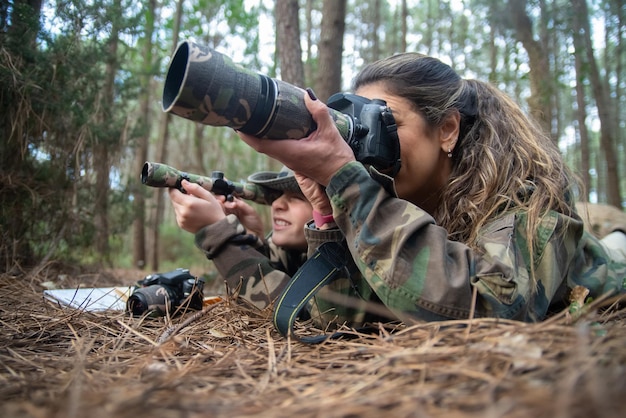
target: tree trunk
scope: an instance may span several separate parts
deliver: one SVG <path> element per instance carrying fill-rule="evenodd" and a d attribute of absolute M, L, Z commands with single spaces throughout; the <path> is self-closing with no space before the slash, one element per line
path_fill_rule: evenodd
<path fill-rule="evenodd" d="M 8 26 L 7 33 L 9 41 L 15 44 L 19 43 L 26 50 L 35 48 L 36 44 L 36 40 L 40 27 L 40 18 L 42 6 L 42 0 L 14 0 L 10 17 L 5 18 L 8 22 Z M 8 12 L 7 4 L 0 7 Z"/>
<path fill-rule="evenodd" d="M 408 24 L 408 9 L 407 0 L 402 0 L 402 6 L 401 4 L 402 9 L 401 22 L 402 20 L 401 29 L 401 41 L 400 52 L 407 52 L 407 46 Z"/>
<path fill-rule="evenodd" d="M 535 40 L 533 36 L 532 22 L 526 11 L 527 0 L 509 0 L 509 10 L 516 29 L 516 37 L 523 45 L 528 55 L 530 69 L 529 73 L 531 94 L 528 100 L 531 115 L 538 121 L 543 128 L 545 132 L 551 134 L 552 111 L 551 102 L 553 94 L 551 83 L 549 77 L 546 77 L 550 70 L 548 52 L 542 42 Z"/>
<path fill-rule="evenodd" d="M 36 125 L 43 125 L 44 121 L 38 117 L 31 107 L 26 85 L 30 81 L 21 75 L 22 71 L 31 66 L 36 50 L 35 40 L 38 34 L 41 8 L 41 1 L 15 0 L 11 6 L 9 2 L 3 2 L 0 6 L 0 48 L 3 53 L 0 57 L 0 67 L 9 77 L 2 77 L 0 88 L 0 271 L 8 271 L 14 263 L 27 266 L 36 262 L 30 241 L 27 237 L 32 224 L 27 207 L 31 206 L 32 202 L 26 192 L 28 186 L 21 188 L 19 179 L 21 175 L 32 178 L 32 171 L 26 159 L 32 135 L 40 136 L 44 126 L 29 127 L 31 120 Z M 8 70 L 13 67 L 13 71 Z"/>
<path fill-rule="evenodd" d="M 100 259 L 108 264 L 110 255 L 109 244 L 108 200 L 110 193 L 110 173 L 111 169 L 110 154 L 110 148 L 120 138 L 114 138 L 105 133 L 101 133 L 102 136 L 95 138 L 94 153 L 94 167 L 96 174 L 96 180 L 94 210 L 94 221 L 96 229 L 95 247 Z M 97 119 L 101 126 L 106 126 L 110 117 L 110 111 L 113 107 L 115 92 L 115 78 L 118 67 L 118 61 L 117 57 L 120 27 L 116 19 L 112 19 L 111 31 L 108 43 L 108 55 L 106 62 L 105 78 L 102 93 L 102 107 Z M 112 6 L 112 16 L 121 12 L 121 0 L 115 0 Z M 104 128 L 100 132 L 107 132 Z"/>
<path fill-rule="evenodd" d="M 110 163 L 107 143 L 103 143 L 104 139 L 100 138 L 95 140 L 100 141 L 94 147 L 94 168 L 96 175 L 94 210 L 94 224 L 96 231 L 95 246 L 99 260 L 108 263 L 109 259 L 109 246 L 108 242 L 109 236 L 108 211 L 108 196 L 110 189 L 109 174 L 110 176 Z"/>
<path fill-rule="evenodd" d="M 153 230 L 152 255 L 151 265 L 153 270 L 156 271 L 159 269 L 159 227 L 163 219 L 164 207 L 164 195 L 165 191 L 160 188 L 156 188 L 156 205 Z M 161 147 L 157 157 L 159 162 L 163 162 L 166 158 L 169 139 L 169 122 L 171 118 L 171 113 L 163 113 L 160 126 Z M 182 18 L 183 0 L 178 0 L 174 22 L 171 55 L 172 57 L 178 45 L 180 27 Z"/>
<path fill-rule="evenodd" d="M 421 43 L 426 49 L 426 55 L 433 55 L 434 31 L 434 26 L 436 11 L 432 10 L 439 6 L 434 4 L 436 2 L 427 1 L 426 8 L 426 21 L 421 25 L 417 25 L 422 27 L 422 31 L 423 39 Z"/>
<path fill-rule="evenodd" d="M 614 103 L 617 103 L 614 107 L 613 115 L 615 138 L 614 137 L 616 150 L 626 149 L 626 131 L 620 128 L 620 123 L 625 119 L 626 115 L 624 108 L 620 106 L 620 98 L 624 98 L 625 91 L 624 82 L 624 65 L 626 61 L 623 57 L 625 51 L 624 44 L 626 36 L 624 32 L 626 28 L 626 5 L 624 0 L 619 0 L 609 3 L 617 20 L 616 31 L 615 29 L 614 38 L 616 43 L 614 51 L 605 51 L 605 53 L 618 58 L 614 59 L 615 64 L 615 68 L 613 72 L 615 81 L 612 83 L 614 87 L 614 92 L 612 95 Z M 616 154 L 616 166 L 623 169 L 626 165 L 626 153 L 617 151 Z M 624 183 L 622 179 L 621 188 L 618 184 L 618 189 L 623 191 Z M 620 179 L 623 173 L 618 173 L 616 178 Z"/>
<path fill-rule="evenodd" d="M 374 0 L 373 5 L 373 12 L 372 19 L 373 33 L 371 34 L 372 38 L 372 51 L 371 55 L 372 61 L 377 61 L 380 57 L 380 53 L 381 49 L 380 44 L 381 44 L 380 40 L 379 31 L 381 24 L 381 7 L 380 0 Z"/>
<path fill-rule="evenodd" d="M 149 0 L 145 14 L 146 18 L 143 50 L 144 64 L 144 73 L 141 81 L 142 85 L 140 103 L 141 120 L 138 122 L 140 135 L 137 139 L 137 146 L 135 156 L 134 173 L 136 173 L 132 181 L 134 211 L 133 232 L 133 265 L 142 270 L 147 263 L 146 252 L 145 226 L 146 222 L 145 195 L 141 184 L 139 175 L 148 157 L 148 143 L 150 135 L 151 119 L 151 109 L 152 97 L 151 92 L 153 72 L 153 45 L 152 40 L 154 29 L 154 20 L 156 9 L 156 0 Z"/>
<path fill-rule="evenodd" d="M 305 18 L 306 25 L 305 29 L 306 35 L 306 58 L 304 68 L 304 82 L 306 86 L 310 86 L 314 81 L 314 69 L 312 56 L 313 36 L 313 24 L 312 20 L 313 4 L 313 0 L 306 0 L 305 13 L 306 20 Z"/>
<path fill-rule="evenodd" d="M 276 23 L 276 42 L 281 79 L 286 82 L 299 87 L 305 88 L 304 67 L 302 60 L 302 49 L 300 39 L 299 8 L 299 4 L 298 0 L 277 0 L 274 8 Z M 269 170 L 280 170 L 282 165 L 276 160 L 270 159 L 269 164 Z"/>
<path fill-rule="evenodd" d="M 342 90 L 341 79 L 342 57 L 346 10 L 346 0 L 324 0 L 323 5 L 320 41 L 319 46 L 319 66 L 317 74 L 316 87 L 315 93 L 320 100 L 325 101 L 333 94 Z"/>
<path fill-rule="evenodd" d="M 576 51 L 577 54 L 585 54 L 590 73 L 590 78 L 593 94 L 595 99 L 601 126 L 600 131 L 600 142 L 606 162 L 606 183 L 607 203 L 621 209 L 622 202 L 619 185 L 619 173 L 616 154 L 614 145 L 617 135 L 614 129 L 616 125 L 613 119 L 616 115 L 612 110 L 613 106 L 606 83 L 602 79 L 594 56 L 587 4 L 585 0 L 573 0 L 574 29 L 581 32 L 584 45 L 584 51 Z"/>
<path fill-rule="evenodd" d="M 496 84 L 498 80 L 498 73 L 497 69 L 498 61 L 497 57 L 498 55 L 498 47 L 496 42 L 497 32 L 497 28 L 498 26 L 494 20 L 496 15 L 497 6 L 494 1 L 490 1 L 488 5 L 490 11 L 489 16 L 489 62 L 489 67 L 490 69 L 488 77 L 489 82 Z"/>
<path fill-rule="evenodd" d="M 583 65 L 578 54 L 575 54 L 576 80 L 576 96 L 577 106 L 576 117 L 578 124 L 578 130 L 580 138 L 580 174 L 583 185 L 583 193 L 581 193 L 580 200 L 587 202 L 589 201 L 589 193 L 591 189 L 590 166 L 590 157 L 589 136 L 586 122 L 587 116 L 585 99 Z"/>
<path fill-rule="evenodd" d="M 275 10 L 277 46 L 280 66 L 281 79 L 286 82 L 300 87 L 304 87 L 304 67 L 302 63 L 302 50 L 300 40 L 299 9 L 298 0 L 277 0 L 275 6 Z"/>
<path fill-rule="evenodd" d="M 586 107 L 584 82 L 586 78 L 584 61 L 582 54 L 574 54 L 576 77 L 576 96 L 577 106 L 576 117 L 580 139 L 580 174 L 583 185 L 583 193 L 581 193 L 580 200 L 588 203 L 591 189 L 590 164 L 590 146 L 589 135 L 586 122 L 587 116 Z M 576 51 L 582 51 L 582 41 L 579 31 L 573 30 L 573 42 Z"/>

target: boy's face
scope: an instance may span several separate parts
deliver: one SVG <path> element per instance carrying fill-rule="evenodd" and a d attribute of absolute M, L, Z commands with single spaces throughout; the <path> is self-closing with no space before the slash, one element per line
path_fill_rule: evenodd
<path fill-rule="evenodd" d="M 271 240 L 278 246 L 290 249 L 299 249 L 304 250 L 307 248 L 307 244 L 304 233 L 304 224 L 312 218 L 312 207 L 303 195 L 289 192 L 285 192 L 273 202 L 271 207 L 273 235 Z"/>

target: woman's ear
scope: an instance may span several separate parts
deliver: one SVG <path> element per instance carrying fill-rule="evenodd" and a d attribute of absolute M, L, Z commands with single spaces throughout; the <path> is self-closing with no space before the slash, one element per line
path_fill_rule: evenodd
<path fill-rule="evenodd" d="M 439 137 L 441 148 L 445 153 L 450 153 L 454 148 L 458 139 L 460 130 L 460 113 L 457 111 L 453 111 L 450 115 L 446 116 L 439 128 Z"/>

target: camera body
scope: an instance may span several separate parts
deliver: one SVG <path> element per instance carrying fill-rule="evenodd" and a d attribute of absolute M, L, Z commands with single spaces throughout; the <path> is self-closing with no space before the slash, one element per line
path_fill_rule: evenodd
<path fill-rule="evenodd" d="M 135 316 L 139 316 L 150 313 L 156 316 L 162 316 L 168 313 L 174 313 L 184 309 L 200 310 L 203 306 L 203 292 L 204 280 L 191 275 L 188 269 L 178 268 L 169 272 L 152 274 L 147 276 L 142 280 L 138 282 L 139 287 L 132 293 L 127 302 L 127 310 Z"/>
<path fill-rule="evenodd" d="M 342 93 L 336 93 L 329 98 L 327 102 L 328 107 L 349 116 L 352 122 L 351 134 L 345 140 L 353 150 L 356 160 L 364 164 L 373 166 L 394 177 L 400 168 L 400 149 L 396 123 L 391 110 L 384 100 L 378 99 L 371 100 L 354 94 Z"/>

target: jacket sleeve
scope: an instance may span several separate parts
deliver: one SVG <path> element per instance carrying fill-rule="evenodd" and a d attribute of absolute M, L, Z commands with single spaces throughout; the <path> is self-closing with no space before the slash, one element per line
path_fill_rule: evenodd
<path fill-rule="evenodd" d="M 230 294 L 240 296 L 262 310 L 266 308 L 280 293 L 290 278 L 286 273 L 279 260 L 271 260 L 269 256 L 271 243 L 264 242 L 255 235 L 248 234 L 235 215 L 228 215 L 226 219 L 205 227 L 196 233 L 195 243 L 215 265 L 218 271 L 226 282 Z M 278 254 L 275 249 L 272 254 Z"/>
<path fill-rule="evenodd" d="M 552 213 L 544 219 L 535 236 L 537 253 L 532 258 L 528 252 L 523 216 L 511 212 L 494 220 L 481 231 L 477 250 L 473 251 L 466 244 L 448 240 L 447 232 L 436 224 L 430 215 L 415 205 L 391 195 L 374 179 L 360 163 L 353 162 L 343 167 L 332 179 L 326 190 L 332 204 L 334 218 L 346 237 L 349 248 L 360 272 L 379 298 L 388 308 L 404 312 L 425 320 L 462 319 L 469 317 L 474 291 L 476 296 L 475 316 L 491 316 L 531 321 L 539 320 L 544 317 L 553 298 L 563 290 L 564 283 L 577 252 L 577 242 L 582 232 L 582 222 L 561 217 Z M 530 279 L 533 270 L 537 283 Z"/>

